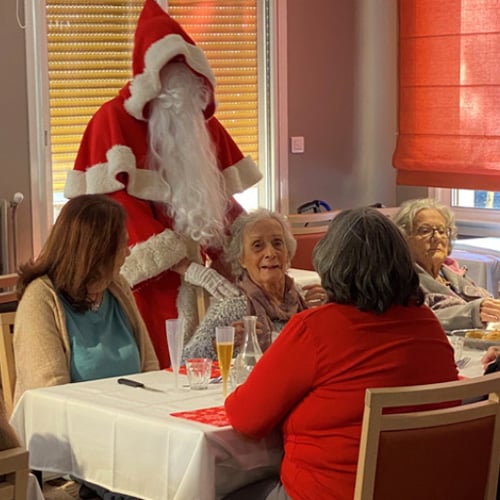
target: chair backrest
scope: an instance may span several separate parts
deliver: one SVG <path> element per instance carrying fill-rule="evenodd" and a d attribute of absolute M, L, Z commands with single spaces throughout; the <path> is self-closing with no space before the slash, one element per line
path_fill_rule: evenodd
<path fill-rule="evenodd" d="M 288 214 L 287 218 L 289 222 L 294 236 L 297 241 L 297 248 L 296 253 L 291 262 L 291 267 L 298 269 L 314 270 L 312 262 L 312 255 L 314 248 L 319 240 L 324 236 L 332 219 L 342 211 L 340 210 L 333 210 L 334 211 L 298 214 Z M 376 209 L 390 218 L 396 213 L 399 207 L 385 207 Z"/>
<path fill-rule="evenodd" d="M 495 500 L 500 460 L 500 373 L 477 378 L 446 383 L 394 388 L 368 389 L 366 394 L 354 500 L 418 500 L 429 498 L 480 500 Z M 473 401 L 465 404 L 456 403 L 462 401 Z M 455 402 L 452 406 L 444 403 Z"/>
<path fill-rule="evenodd" d="M 0 304 L 1 304 L 17 301 L 15 287 L 18 279 L 18 275 L 14 273 L 10 274 L 0 275 Z"/>
<path fill-rule="evenodd" d="M 300 214 L 289 214 L 286 216 L 294 235 L 301 234 L 308 234 L 323 233 L 327 230 L 329 223 L 341 210 L 332 211 Z"/>
<path fill-rule="evenodd" d="M 15 312 L 8 312 L 4 313 L 0 313 L 0 377 L 2 385 L 2 389 L 7 415 L 11 414 L 13 407 L 15 380 L 16 376 L 14 354 L 12 342 L 13 342 L 13 336 L 15 316 Z"/>
<path fill-rule="evenodd" d="M 0 451 L 0 500 L 26 500 L 27 496 L 27 489 L 29 473 L 29 454 L 27 450 L 21 447 Z"/>
<path fill-rule="evenodd" d="M 327 231 L 330 221 L 336 216 L 339 211 L 330 211 L 328 212 L 323 212 L 300 214 L 289 214 L 287 218 L 290 224 L 292 232 L 297 242 L 297 247 L 295 255 L 291 262 L 291 267 L 297 269 L 314 270 L 312 262 L 312 254 L 315 246 Z"/>

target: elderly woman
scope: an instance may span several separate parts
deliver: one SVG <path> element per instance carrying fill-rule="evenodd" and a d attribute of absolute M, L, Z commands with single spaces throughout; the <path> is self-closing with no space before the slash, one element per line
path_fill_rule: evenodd
<path fill-rule="evenodd" d="M 498 321 L 500 317 L 500 301 L 493 299 L 488 291 L 476 285 L 467 275 L 465 268 L 460 268 L 457 262 L 450 257 L 453 242 L 457 234 L 454 216 L 449 208 L 433 199 L 417 199 L 403 203 L 393 219 L 406 236 L 416 265 L 421 287 L 425 294 L 425 302 L 434 311 L 445 330 L 449 330 L 485 327 L 488 322 Z"/>
<path fill-rule="evenodd" d="M 314 264 L 328 297 L 328 303 L 295 315 L 256 365 L 245 383 L 239 386 L 225 401 L 227 415 L 234 428 L 248 437 L 259 439 L 278 428 L 284 436 L 284 454 L 279 482 L 270 480 L 248 486 L 246 492 L 234 491 L 229 498 L 276 499 L 326 499 L 349 500 L 353 497 L 366 388 L 435 383 L 456 380 L 457 374 L 452 349 L 435 315 L 426 307 L 421 307 L 423 298 L 407 243 L 398 229 L 388 218 L 370 207 L 343 211 L 332 221 L 326 234 L 314 249 Z"/>
<path fill-rule="evenodd" d="M 159 365 L 147 331 L 127 282 L 118 273 L 129 251 L 127 243 L 126 214 L 121 206 L 106 196 L 96 195 L 83 195 L 72 199 L 64 205 L 38 258 L 21 266 L 18 284 L 19 305 L 16 315 L 13 342 L 17 372 L 15 394 L 16 401 L 25 390 L 159 369 Z"/>
<path fill-rule="evenodd" d="M 199 327 L 184 349 L 184 358 L 199 357 L 217 358 L 214 345 L 216 326 L 233 325 L 236 329 L 235 348 L 239 346 L 242 340 L 243 324 L 242 318 L 247 315 L 255 315 L 259 319 L 258 337 L 262 352 L 268 348 L 272 340 L 272 332 L 280 332 L 292 315 L 305 309 L 308 303 L 325 300 L 326 296 L 325 291 L 319 285 L 311 285 L 304 287 L 305 299 L 301 297 L 292 279 L 286 273 L 296 249 L 296 242 L 285 219 L 280 214 L 264 209 L 260 209 L 238 217 L 231 227 L 231 236 L 226 252 L 226 256 L 231 265 L 238 287 L 242 293 L 240 297 L 223 299 L 212 304 Z"/>

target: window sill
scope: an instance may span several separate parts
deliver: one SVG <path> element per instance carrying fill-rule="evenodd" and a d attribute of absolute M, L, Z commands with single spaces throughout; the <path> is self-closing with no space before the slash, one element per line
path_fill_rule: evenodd
<path fill-rule="evenodd" d="M 458 229 L 459 239 L 471 237 L 487 237 L 498 236 L 500 233 L 500 223 L 497 222 L 462 219 L 457 218 L 456 223 Z"/>

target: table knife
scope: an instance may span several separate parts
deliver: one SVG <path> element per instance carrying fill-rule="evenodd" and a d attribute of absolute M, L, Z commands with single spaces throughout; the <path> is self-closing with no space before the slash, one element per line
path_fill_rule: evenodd
<path fill-rule="evenodd" d="M 120 378 L 116 381 L 120 384 L 125 385 L 136 388 L 140 388 L 151 391 L 156 392 L 164 392 L 164 391 L 157 389 L 145 386 L 146 385 L 142 383 L 131 379 L 125 378 Z"/>

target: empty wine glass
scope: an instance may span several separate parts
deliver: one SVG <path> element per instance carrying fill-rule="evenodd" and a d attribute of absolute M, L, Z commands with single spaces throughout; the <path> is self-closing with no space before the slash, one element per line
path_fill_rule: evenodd
<path fill-rule="evenodd" d="M 178 379 L 180 364 L 182 356 L 184 340 L 184 318 L 179 318 L 177 319 L 170 319 L 166 320 L 166 333 L 171 365 L 174 375 L 174 390 L 177 391 L 179 387 Z"/>

